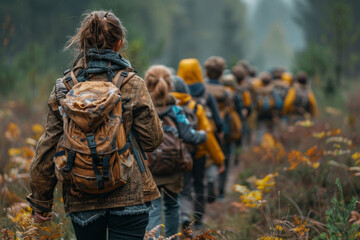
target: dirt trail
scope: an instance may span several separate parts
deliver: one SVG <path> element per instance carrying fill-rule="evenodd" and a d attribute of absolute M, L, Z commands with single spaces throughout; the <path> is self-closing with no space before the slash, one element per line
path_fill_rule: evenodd
<path fill-rule="evenodd" d="M 217 228 L 223 225 L 226 217 L 234 214 L 237 209 L 230 204 L 238 199 L 233 193 L 232 187 L 236 182 L 236 180 L 241 170 L 242 166 L 241 162 L 236 166 L 234 165 L 234 161 L 231 161 L 230 170 L 226 186 L 226 192 L 225 199 L 221 200 L 217 200 L 213 203 L 206 205 L 206 209 L 204 219 L 204 224 L 207 229 L 212 228 Z"/>

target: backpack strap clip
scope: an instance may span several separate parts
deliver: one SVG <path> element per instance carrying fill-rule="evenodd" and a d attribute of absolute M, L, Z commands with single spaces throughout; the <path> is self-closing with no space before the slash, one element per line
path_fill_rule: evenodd
<path fill-rule="evenodd" d="M 104 184 L 103 177 L 97 166 L 97 165 L 100 161 L 96 148 L 96 146 L 95 137 L 93 133 L 87 133 L 86 136 L 89 148 L 90 148 L 90 154 L 92 158 L 93 161 L 92 162 L 93 169 L 96 176 L 97 181 L 99 190 L 105 189 L 104 188 Z M 103 166 L 105 162 L 106 161 L 103 161 Z M 106 167 L 106 164 L 105 165 Z"/>
<path fill-rule="evenodd" d="M 69 91 L 70 91 L 72 87 L 78 83 L 78 81 L 73 71 L 71 71 L 73 70 L 69 71 L 65 77 L 63 78 L 63 82 L 66 87 L 68 90 Z"/>
<path fill-rule="evenodd" d="M 70 71 L 71 73 L 71 69 L 68 69 L 64 71 L 63 74 L 65 77 Z"/>
<path fill-rule="evenodd" d="M 125 151 L 129 149 L 130 145 L 130 141 L 127 141 L 125 145 L 119 150 L 118 151 L 119 156 L 120 155 L 124 153 Z"/>
<path fill-rule="evenodd" d="M 68 155 L 67 159 L 67 163 L 63 170 L 63 171 L 67 173 L 70 172 L 71 169 L 74 163 L 75 157 L 75 155 L 76 153 L 69 150 L 67 150 Z"/>
<path fill-rule="evenodd" d="M 118 72 L 115 76 L 113 80 L 113 82 L 116 86 L 117 88 L 121 89 L 122 86 L 135 75 L 135 72 L 133 71 L 129 72 L 128 70 L 132 70 L 130 69 L 125 69 L 127 70 L 122 70 Z"/>

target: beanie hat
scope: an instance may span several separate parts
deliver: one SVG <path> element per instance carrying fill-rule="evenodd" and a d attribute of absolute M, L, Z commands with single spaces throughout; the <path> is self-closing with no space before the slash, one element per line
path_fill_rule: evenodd
<path fill-rule="evenodd" d="M 173 80 L 174 92 L 176 92 L 190 94 L 190 91 L 188 87 L 183 79 L 176 75 L 172 77 Z"/>

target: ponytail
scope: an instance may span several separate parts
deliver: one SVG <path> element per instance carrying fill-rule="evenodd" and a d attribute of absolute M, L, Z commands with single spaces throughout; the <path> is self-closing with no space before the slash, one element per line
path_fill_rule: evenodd
<path fill-rule="evenodd" d="M 91 48 L 104 49 L 112 49 L 117 42 L 121 40 L 123 47 L 126 43 L 126 30 L 123 26 L 121 22 L 112 12 L 98 11 L 94 11 L 90 13 L 85 13 L 80 27 L 75 35 L 69 40 L 67 46 L 64 48 L 67 49 L 76 45 L 80 53 L 85 51 Z"/>
<path fill-rule="evenodd" d="M 145 74 L 145 79 L 146 85 L 148 89 L 151 94 L 153 102 L 164 102 L 172 88 L 171 72 L 170 71 L 166 66 L 160 65 L 154 65 L 147 70 Z"/>

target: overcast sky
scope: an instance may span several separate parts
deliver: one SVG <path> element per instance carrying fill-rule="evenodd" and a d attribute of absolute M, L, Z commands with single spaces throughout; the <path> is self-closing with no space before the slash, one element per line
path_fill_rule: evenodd
<path fill-rule="evenodd" d="M 254 12 L 255 9 L 259 1 L 260 0 L 239 0 L 242 1 L 248 6 L 249 12 L 248 17 L 251 17 Z M 292 0 L 267 0 L 270 1 L 282 1 L 287 4 L 291 6 L 292 6 L 294 1 Z"/>

